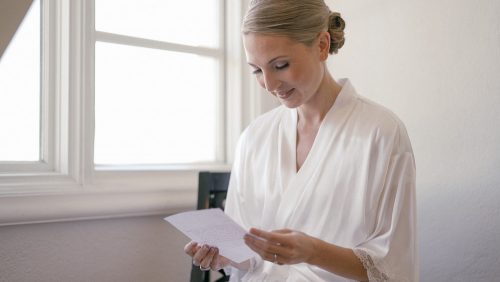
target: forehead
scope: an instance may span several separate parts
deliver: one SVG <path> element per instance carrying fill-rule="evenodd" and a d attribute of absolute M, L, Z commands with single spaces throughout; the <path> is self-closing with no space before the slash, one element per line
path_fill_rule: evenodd
<path fill-rule="evenodd" d="M 300 55 L 307 50 L 306 46 L 287 37 L 281 36 L 267 35 L 251 33 L 243 35 L 243 41 L 248 62 L 254 64 L 263 64 L 276 57 L 281 56 L 296 56 Z"/>

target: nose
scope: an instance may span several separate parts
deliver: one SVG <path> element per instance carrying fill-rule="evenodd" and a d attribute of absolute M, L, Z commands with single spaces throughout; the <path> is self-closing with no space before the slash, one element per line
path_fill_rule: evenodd
<path fill-rule="evenodd" d="M 274 74 L 270 73 L 263 73 L 262 77 L 261 78 L 261 86 L 267 90 L 268 92 L 272 93 L 276 90 L 278 89 L 281 84 L 281 82 Z"/>

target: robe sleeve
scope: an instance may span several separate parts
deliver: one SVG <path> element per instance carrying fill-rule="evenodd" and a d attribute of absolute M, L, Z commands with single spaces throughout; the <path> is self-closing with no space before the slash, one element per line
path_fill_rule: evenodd
<path fill-rule="evenodd" d="M 393 150 L 386 170 L 382 192 L 376 201 L 377 210 L 373 211 L 377 213 L 375 227 L 372 234 L 368 234 L 366 241 L 356 246 L 353 250 L 367 271 L 369 281 L 418 281 L 418 275 L 416 237 L 416 172 L 414 158 L 408 138 L 404 129 L 399 136 L 403 144 L 398 144 Z"/>
<path fill-rule="evenodd" d="M 241 194 L 241 189 L 248 184 L 245 176 L 246 170 L 245 171 L 246 156 L 246 145 L 248 132 L 248 128 L 240 136 L 235 153 L 235 158 L 233 164 L 225 206 L 225 213 L 244 228 L 248 228 L 248 220 L 242 210 L 244 207 L 244 198 Z M 245 281 L 248 275 L 254 271 L 257 264 L 261 263 L 261 259 L 258 257 L 254 257 L 249 260 L 250 268 L 246 271 L 240 270 L 231 266 L 224 268 L 224 271 L 230 275 L 230 281 Z"/>
<path fill-rule="evenodd" d="M 246 143 L 247 129 L 242 133 L 240 137 L 236 148 L 234 160 L 231 172 L 231 174 L 225 206 L 225 213 L 235 221 L 241 225 L 245 228 L 245 222 L 244 213 L 242 213 L 242 207 L 244 204 L 244 197 L 242 197 L 241 192 L 242 186 L 245 185 L 245 161 Z"/>

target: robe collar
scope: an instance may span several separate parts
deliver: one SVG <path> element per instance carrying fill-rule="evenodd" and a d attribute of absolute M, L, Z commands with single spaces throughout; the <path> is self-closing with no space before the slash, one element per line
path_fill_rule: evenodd
<path fill-rule="evenodd" d="M 280 123 L 278 146 L 279 161 L 278 178 L 278 185 L 280 185 L 281 200 L 275 217 L 274 228 L 288 228 L 292 227 L 292 220 L 297 207 L 302 204 L 300 200 L 304 197 L 305 193 L 314 193 L 315 185 L 308 185 L 309 180 L 317 178 L 323 169 L 321 165 L 324 161 L 327 154 L 324 153 L 338 137 L 340 131 L 343 125 L 348 119 L 350 113 L 354 107 L 357 96 L 356 91 L 348 79 L 341 79 L 337 82 L 343 87 L 340 92 L 334 103 L 325 116 L 318 131 L 314 142 L 306 159 L 298 172 L 296 170 L 296 145 L 297 123 L 297 108 L 290 109 L 289 113 L 285 114 Z"/>

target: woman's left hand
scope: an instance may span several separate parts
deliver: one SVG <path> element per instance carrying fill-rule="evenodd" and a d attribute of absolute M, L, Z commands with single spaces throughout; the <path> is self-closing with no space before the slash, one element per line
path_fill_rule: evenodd
<path fill-rule="evenodd" d="M 246 234 L 244 238 L 245 242 L 250 248 L 261 256 L 265 260 L 279 264 L 294 264 L 304 262 L 308 262 L 312 257 L 315 251 L 315 238 L 301 232 L 287 229 L 276 230 L 271 232 L 267 232 L 256 228 L 251 228 L 249 234 Z"/>

